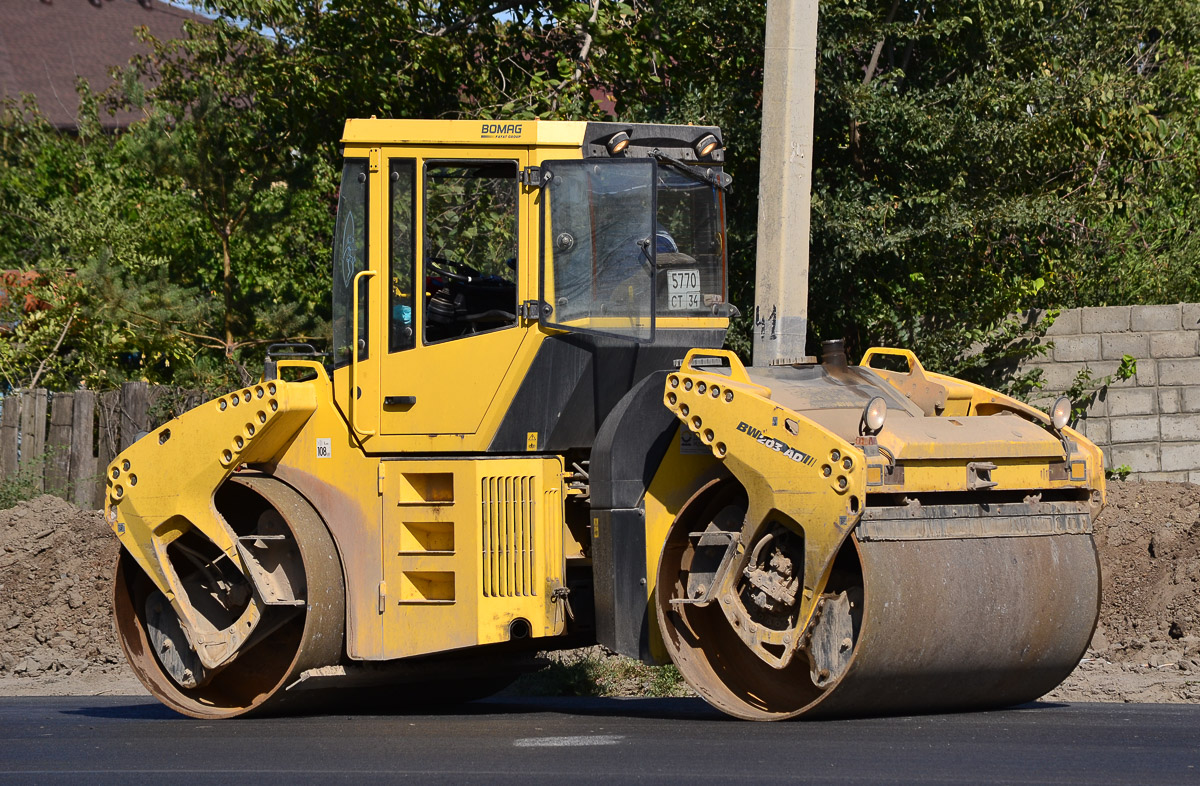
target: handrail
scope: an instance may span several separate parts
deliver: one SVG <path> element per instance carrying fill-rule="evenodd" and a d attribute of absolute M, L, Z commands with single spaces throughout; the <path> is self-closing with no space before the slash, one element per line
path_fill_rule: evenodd
<path fill-rule="evenodd" d="M 352 335 L 349 406 L 351 426 L 355 433 L 363 437 L 371 436 L 375 434 L 374 430 L 367 431 L 360 429 L 357 423 L 358 403 L 358 366 L 359 344 L 359 304 L 358 295 L 360 279 L 374 277 L 377 273 L 373 270 L 362 270 L 355 275 L 352 281 L 351 293 L 352 301 Z"/>

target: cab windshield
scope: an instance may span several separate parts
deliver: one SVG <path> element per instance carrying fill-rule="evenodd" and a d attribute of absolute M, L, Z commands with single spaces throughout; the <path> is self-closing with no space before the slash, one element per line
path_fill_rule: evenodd
<path fill-rule="evenodd" d="M 658 270 L 657 312 L 659 316 L 708 316 L 714 314 L 714 306 L 726 300 L 726 271 L 724 221 L 724 193 L 716 187 L 667 166 L 658 166 L 657 173 L 656 259 Z"/>
<path fill-rule="evenodd" d="M 545 162 L 548 173 L 542 216 L 542 322 L 563 328 L 605 333 L 644 342 L 653 341 L 656 318 L 712 316 L 726 299 L 726 259 L 723 192 L 712 184 L 647 158 Z"/>

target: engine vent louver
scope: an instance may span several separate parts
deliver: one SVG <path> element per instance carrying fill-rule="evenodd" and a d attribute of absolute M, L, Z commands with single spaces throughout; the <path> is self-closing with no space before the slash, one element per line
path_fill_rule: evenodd
<path fill-rule="evenodd" d="M 482 594 L 486 597 L 514 597 L 534 595 L 535 534 L 535 475 L 494 476 L 481 478 L 481 494 Z"/>

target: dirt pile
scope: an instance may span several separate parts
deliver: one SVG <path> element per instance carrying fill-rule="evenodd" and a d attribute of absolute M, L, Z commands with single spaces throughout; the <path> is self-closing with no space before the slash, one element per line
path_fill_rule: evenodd
<path fill-rule="evenodd" d="M 1157 483 L 1109 483 L 1108 505 L 1095 522 L 1095 537 L 1100 554 L 1103 583 L 1103 598 L 1099 626 L 1084 660 L 1064 685 L 1051 694 L 1050 698 L 1141 701 L 1200 701 L 1200 485 Z"/>
<path fill-rule="evenodd" d="M 1095 523 L 1104 584 L 1100 624 L 1086 657 L 1069 679 L 1046 698 L 1064 700 L 1146 701 L 1200 701 L 1200 485 L 1162 483 L 1110 483 L 1108 506 Z M 135 692 L 141 689 L 125 668 L 112 626 L 110 592 L 117 543 L 99 512 L 81 511 L 56 498 L 44 496 L 0 513 L 0 694 Z"/>
<path fill-rule="evenodd" d="M 56 497 L 46 495 L 0 513 L 0 677 L 15 677 L 52 682 L 60 678 L 84 675 L 96 678 L 96 692 L 103 691 L 105 677 L 123 675 L 126 669 L 112 629 L 110 593 L 117 543 L 99 512 L 82 511 Z"/>
<path fill-rule="evenodd" d="M 1101 629 L 1094 646 L 1119 661 L 1148 660 L 1154 665 L 1163 665 L 1163 659 L 1176 660 L 1200 657 L 1200 485 L 1129 484 L 1122 487 L 1096 522 L 1096 539 L 1102 555 L 1104 574 L 1104 608 Z"/>

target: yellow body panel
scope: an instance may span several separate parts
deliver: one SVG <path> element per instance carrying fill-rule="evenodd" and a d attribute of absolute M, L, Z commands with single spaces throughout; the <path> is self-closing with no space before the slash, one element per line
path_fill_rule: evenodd
<path fill-rule="evenodd" d="M 534 636 L 550 636 L 564 632 L 564 606 L 554 598 L 554 590 L 563 586 L 562 464 L 558 458 L 533 458 L 398 460 L 382 463 L 384 588 L 380 595 L 384 635 L 383 657 L 394 658 L 507 641 L 513 620 L 526 619 Z"/>
<path fill-rule="evenodd" d="M 942 460 L 1018 458 L 1062 459 L 1065 455 L 1062 443 L 1043 428 L 1020 417 L 999 417 L 973 418 L 969 416 L 917 418 L 898 416 L 887 419 L 886 428 L 879 434 L 879 444 L 886 449 L 898 460 Z"/>
<path fill-rule="evenodd" d="M 1106 488 L 1101 449 L 1073 428 L 1064 428 L 1061 440 L 1048 431 L 1049 416 L 1034 407 L 976 384 L 923 370 L 917 357 L 909 350 L 874 347 L 866 351 L 860 365 L 869 366 L 873 357 L 893 354 L 908 361 L 908 373 L 876 370 L 883 379 L 935 416 L 922 418 L 889 417 L 877 443 L 905 466 L 903 483 L 878 484 L 873 481 L 882 474 L 872 473 L 871 492 L 953 491 L 967 488 L 963 460 L 989 461 L 997 466 L 990 473 L 996 489 L 1054 489 L 1085 488 L 1091 490 L 1096 511 L 1105 502 Z M 1051 477 L 1049 464 L 1065 464 L 1064 477 Z M 970 431 L 970 439 L 955 439 L 956 430 Z M 886 463 L 881 459 L 872 459 L 873 465 L 882 468 Z"/>
<path fill-rule="evenodd" d="M 562 605 L 552 604 L 547 586 L 562 579 L 562 525 L 561 463 L 557 457 L 509 459 L 384 460 L 364 454 L 352 438 L 345 421 L 327 395 L 320 408 L 272 469 L 275 475 L 295 486 L 321 510 L 342 556 L 347 592 L 347 654 L 354 659 L 381 660 L 500 640 L 500 621 L 522 616 L 530 621 L 530 635 L 536 637 L 562 632 Z M 530 509 L 540 562 L 537 595 L 493 598 L 475 594 L 481 586 L 479 479 L 505 473 L 536 477 L 537 491 Z M 410 480 L 413 474 L 450 476 L 442 499 Z M 446 573 L 453 574 L 453 603 L 417 603 L 423 592 L 428 600 L 444 600 Z M 333 457 L 321 457 L 316 441 L 333 435 Z M 330 389 L 326 377 L 312 383 Z M 449 539 L 452 548 L 438 547 Z"/>

